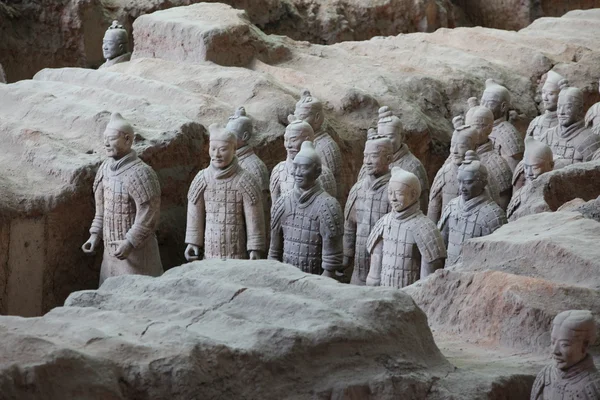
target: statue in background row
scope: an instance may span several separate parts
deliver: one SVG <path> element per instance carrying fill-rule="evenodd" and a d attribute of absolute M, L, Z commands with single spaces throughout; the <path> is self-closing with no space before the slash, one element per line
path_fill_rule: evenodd
<path fill-rule="evenodd" d="M 283 194 L 273 205 L 271 217 L 271 242 L 268 258 L 293 265 L 305 272 L 313 274 L 320 274 L 324 276 L 335 277 L 335 271 L 342 271 L 343 255 L 343 213 L 338 201 L 332 196 L 323 190 L 318 180 L 322 170 L 321 160 L 311 141 L 303 141 L 300 150 L 293 160 L 293 169 L 295 184 L 293 189 Z"/>
<path fill-rule="evenodd" d="M 380 218 L 392 210 L 388 198 L 388 183 L 391 176 L 389 168 L 393 152 L 393 145 L 387 137 L 375 137 L 367 140 L 365 144 L 363 164 L 367 175 L 355 184 L 351 190 L 345 208 L 344 243 L 344 267 L 347 272 L 353 265 L 353 270 L 350 284 L 365 285 L 370 267 L 370 256 L 367 250 L 367 240 L 372 229 Z"/>
<path fill-rule="evenodd" d="M 420 182 L 415 175 L 398 167 L 393 167 L 388 187 L 388 199 L 392 207 L 392 211 L 379 219 L 368 238 L 367 243 L 367 249 L 371 258 L 370 269 L 366 282 L 368 286 L 388 286 L 399 288 L 409 285 L 443 267 L 446 256 L 446 250 L 441 234 L 433 222 L 421 212 L 419 200 L 421 193 Z"/>
<path fill-rule="evenodd" d="M 527 136 L 532 137 L 537 140 L 549 129 L 558 125 L 557 108 L 560 89 L 559 83 L 564 80 L 564 77 L 553 71 L 549 71 L 546 76 L 546 80 L 542 88 L 541 95 L 545 113 L 532 120 L 527 130 Z"/>
<path fill-rule="evenodd" d="M 585 124 L 587 128 L 592 130 L 595 134 L 600 135 L 600 102 L 599 102 L 590 107 L 585 116 Z M 600 83 L 599 85 L 599 92 L 600 90 Z"/>
<path fill-rule="evenodd" d="M 488 172 L 486 168 L 477 158 L 476 153 L 470 150 L 465 154 L 465 159 L 458 169 L 457 177 L 459 188 L 460 196 L 451 200 L 445 208 L 438 225 L 447 248 L 447 255 L 446 266 L 450 266 L 456 263 L 460 257 L 463 243 L 468 239 L 485 236 L 490 234 L 507 222 L 504 211 L 491 199 L 485 189 L 488 183 Z"/>
<path fill-rule="evenodd" d="M 125 274 L 138 274 L 154 276 L 162 275 L 163 269 L 155 233 L 159 221 L 161 197 L 159 180 L 153 169 L 143 162 L 132 148 L 134 133 L 133 126 L 118 113 L 113 113 L 104 133 L 104 147 L 109 158 L 103 162 L 98 170 L 93 186 L 96 210 L 90 231 L 90 238 L 81 248 L 86 253 L 94 253 L 101 240 L 105 243 L 100 274 L 100 285 L 108 277 Z"/>
<path fill-rule="evenodd" d="M 534 382 L 531 394 L 531 400 L 595 400 L 600 399 L 600 375 L 589 352 L 590 347 L 595 343 L 597 331 L 596 324 L 590 310 L 570 310 L 559 313 L 554 319 L 551 334 L 551 347 L 553 363 L 543 368 L 536 378 Z"/>
<path fill-rule="evenodd" d="M 184 255 L 188 261 L 216 258 L 231 259 L 259 259 L 264 255 L 266 244 L 264 210 L 260 184 L 255 179 L 252 174 L 241 167 L 235 155 L 238 139 L 232 131 L 218 129 L 212 125 L 210 136 L 209 151 L 211 162 L 209 167 L 199 172 L 191 183 L 188 194 L 188 204 L 186 234 L 185 241 L 187 245 Z"/>
<path fill-rule="evenodd" d="M 284 136 L 284 145 L 287 152 L 287 156 L 286 160 L 279 163 L 272 169 L 270 180 L 270 190 L 273 204 L 284 194 L 293 189 L 295 180 L 293 171 L 294 167 L 293 161 L 300 150 L 303 142 L 314 140 L 314 133 L 310 124 L 302 120 L 293 120 L 286 128 Z M 318 179 L 323 189 L 331 195 L 335 197 L 337 194 L 337 184 L 332 172 L 327 167 L 323 165 Z"/>
<path fill-rule="evenodd" d="M 409 148 L 404 142 L 405 139 L 402 125 L 400 120 L 397 116 L 393 115 L 389 107 L 383 105 L 378 112 L 379 116 L 377 128 L 377 135 L 389 138 L 392 143 L 394 152 L 392 158 L 390 169 L 394 167 L 399 167 L 414 174 L 420 182 L 421 188 L 420 206 L 423 213 L 427 213 L 429 194 L 429 183 L 426 171 L 419 159 L 413 155 Z M 367 170 L 362 166 L 358 176 L 358 180 L 364 179 Z"/>
<path fill-rule="evenodd" d="M 106 61 L 98 68 L 104 68 L 123 62 L 130 61 L 131 57 L 131 54 L 128 50 L 128 42 L 129 40 L 127 31 L 117 21 L 113 21 L 112 25 L 107 30 L 104 35 L 102 49 L 104 57 Z"/>
<path fill-rule="evenodd" d="M 300 100 L 297 102 L 293 116 L 288 117 L 289 122 L 298 119 L 302 120 L 310 124 L 314 132 L 314 138 L 310 139 L 313 143 L 316 151 L 322 161 L 323 166 L 327 167 L 332 173 L 336 183 L 336 193 L 328 192 L 335 197 L 341 194 L 341 189 L 340 185 L 341 177 L 341 166 L 342 162 L 341 153 L 338 145 L 328 133 L 323 128 L 324 119 L 323 106 L 320 100 L 313 96 L 308 89 L 303 89 Z"/>

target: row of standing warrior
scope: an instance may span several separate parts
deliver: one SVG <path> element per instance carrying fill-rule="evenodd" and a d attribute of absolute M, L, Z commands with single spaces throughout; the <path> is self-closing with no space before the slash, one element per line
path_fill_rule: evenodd
<path fill-rule="evenodd" d="M 222 129 L 211 125 L 209 150 L 211 161 L 209 166 L 198 173 L 189 188 L 185 256 L 188 261 L 203 259 L 259 259 L 265 257 L 293 265 L 308 273 L 325 275 L 360 285 L 404 287 L 439 269 L 458 262 L 464 240 L 490 234 L 505 223 L 533 211 L 520 208 L 530 194 L 529 183 L 545 172 L 574 163 L 600 158 L 600 135 L 594 134 L 598 103 L 584 116 L 582 90 L 568 85 L 562 76 L 550 70 L 541 91 L 546 112 L 531 122 L 525 140 L 507 118 L 510 102 L 509 90 L 490 79 L 480 101 L 470 99 L 467 114 L 455 118 L 450 154 L 430 187 L 424 167 L 405 144 L 401 122 L 388 107 L 380 107 L 377 128 L 369 130 L 364 152 L 363 165 L 343 209 L 337 199 L 342 158 L 338 145 L 323 128 L 324 116 L 322 103 L 304 89 L 283 136 L 288 158 L 276 165 L 270 175 L 265 165 L 247 143 L 252 135 L 252 121 L 241 106 Z M 132 148 L 133 126 L 119 114 L 114 112 L 104 134 L 104 142 L 108 157 L 100 167 L 93 186 L 97 210 L 90 231 L 90 238 L 81 248 L 91 254 L 103 241 L 104 249 L 100 281 L 110 276 L 131 273 L 158 276 L 163 270 L 155 234 L 160 210 L 160 187 L 156 173 L 138 157 Z"/>

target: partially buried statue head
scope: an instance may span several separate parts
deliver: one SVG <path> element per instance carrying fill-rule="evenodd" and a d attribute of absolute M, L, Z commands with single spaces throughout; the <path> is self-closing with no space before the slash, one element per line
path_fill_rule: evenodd
<path fill-rule="evenodd" d="M 596 324 L 590 311 L 586 310 L 570 310 L 559 313 L 554 319 L 551 335 L 551 343 L 552 355 L 557 368 L 564 371 L 568 369 L 582 360 L 586 357 L 589 347 L 596 341 Z"/>
<path fill-rule="evenodd" d="M 542 101 L 544 105 L 545 110 L 552 111 L 556 111 L 558 102 L 558 97 L 560 90 L 560 82 L 564 80 L 564 77 L 557 73 L 553 71 L 549 71 L 547 74 L 546 80 L 542 88 Z"/>
<path fill-rule="evenodd" d="M 558 97 L 557 114 L 560 126 L 568 127 L 582 119 L 583 117 L 584 106 L 583 101 L 583 93 L 579 88 L 573 87 L 569 87 L 567 82 L 564 80 L 560 82 L 561 90 Z"/>
<path fill-rule="evenodd" d="M 482 96 L 480 104 L 492 111 L 495 120 L 507 115 L 510 105 L 510 93 L 505 87 L 499 84 L 494 79 L 488 79 L 485 84 L 486 88 Z"/>
<path fill-rule="evenodd" d="M 421 192 L 421 186 L 417 177 L 413 174 L 399 167 L 393 167 L 391 173 L 391 177 L 388 186 L 388 198 L 391 205 L 395 211 L 400 212 L 418 202 Z"/>
<path fill-rule="evenodd" d="M 107 30 L 104 36 L 102 49 L 104 58 L 107 60 L 111 60 L 128 52 L 128 34 L 122 25 L 119 25 L 117 21 L 113 21 L 112 25 Z"/>
<path fill-rule="evenodd" d="M 532 181 L 536 179 L 541 175 L 552 170 L 554 166 L 553 155 L 551 149 L 545 144 L 536 140 L 531 137 L 527 137 L 525 140 L 525 149 L 523 163 L 525 179 L 528 181 Z"/>

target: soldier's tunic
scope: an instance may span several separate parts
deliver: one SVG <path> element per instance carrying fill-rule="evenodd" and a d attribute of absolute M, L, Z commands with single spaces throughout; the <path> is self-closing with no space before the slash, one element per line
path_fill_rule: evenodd
<path fill-rule="evenodd" d="M 188 194 L 188 207 L 185 243 L 196 245 L 204 249 L 204 258 L 248 259 L 250 251 L 265 251 L 265 222 L 260 185 L 251 174 L 240 167 L 236 156 L 230 166 L 222 170 L 217 169 L 211 165 L 197 174 L 190 186 Z"/>
<path fill-rule="evenodd" d="M 512 171 L 512 167 L 514 160 L 520 160 L 524 152 L 524 141 L 521 135 L 514 126 L 503 117 L 494 121 L 493 129 L 489 137 L 493 144 L 494 148 L 507 162 Z"/>
<path fill-rule="evenodd" d="M 336 194 L 331 195 L 335 197 L 341 195 L 341 189 L 340 185 L 341 177 L 341 167 L 342 161 L 340 149 L 338 145 L 329 134 L 322 130 L 319 132 L 315 132 L 315 138 L 313 142 L 315 149 L 321 160 L 323 165 L 325 165 L 331 171 L 336 182 Z"/>
<path fill-rule="evenodd" d="M 441 216 L 443 210 L 450 200 L 458 196 L 459 187 L 457 178 L 458 172 L 458 165 L 451 161 L 444 164 L 438 171 L 433 181 L 431 188 L 427 215 L 436 225 Z"/>
<path fill-rule="evenodd" d="M 552 211 L 541 195 L 533 191 L 531 184 L 525 184 L 525 185 L 513 193 L 513 195 L 507 209 L 506 213 L 508 221 L 514 221 L 524 216 L 543 212 Z"/>
<path fill-rule="evenodd" d="M 399 167 L 417 176 L 421 186 L 420 206 L 423 213 L 427 213 L 429 196 L 429 183 L 426 171 L 420 160 L 414 156 L 406 144 L 402 144 L 399 150 L 394 153 L 392 160 L 389 166 L 390 170 L 394 167 Z M 366 170 L 363 164 L 360 171 L 359 170 L 358 180 L 363 179 L 366 175 Z"/>
<path fill-rule="evenodd" d="M 508 164 L 505 159 L 501 157 L 498 153 L 494 151 L 493 145 L 491 141 L 489 141 L 484 144 L 477 147 L 476 152 L 481 162 L 486 168 L 488 172 L 488 183 L 487 188 L 491 197 L 496 203 L 500 203 L 499 199 L 505 194 L 510 194 L 512 190 L 512 172 Z"/>
<path fill-rule="evenodd" d="M 138 158 L 134 150 L 116 162 L 113 158 L 106 159 L 98 170 L 93 187 L 96 205 L 96 210 L 90 233 L 103 237 L 104 249 L 100 275 L 100 285 L 108 277 L 124 274 L 137 274 L 159 276 L 163 271 L 155 232 L 159 223 L 161 192 L 158 177 L 151 167 Z M 120 260 L 114 256 L 117 246 L 114 242 L 128 240 L 133 249 L 125 260 Z"/>
<path fill-rule="evenodd" d="M 530 136 L 537 140 L 540 140 L 540 137 L 548 130 L 558 125 L 557 111 L 550 111 L 546 110 L 545 113 L 533 119 L 529 125 L 527 131 L 526 136 Z"/>
<path fill-rule="evenodd" d="M 420 277 L 421 261 L 424 260 L 430 263 L 446 257 L 446 250 L 441 234 L 433 222 L 421 212 L 419 202 L 400 212 L 392 211 L 384 216 L 377 222 L 370 235 L 367 242 L 367 249 L 371 256 L 371 270 L 380 270 L 380 285 L 400 288 L 416 282 Z"/>
<path fill-rule="evenodd" d="M 325 270 L 332 271 L 341 270 L 343 259 L 343 216 L 341 208 L 337 200 L 321 188 L 319 183 L 304 193 L 296 188 L 280 197 L 273 207 L 271 217 L 271 245 L 269 251 L 269 258 L 293 265 L 305 272 L 313 274 L 320 274 Z"/>
<path fill-rule="evenodd" d="M 98 69 L 101 69 L 106 68 L 119 63 L 130 61 L 132 53 L 128 51 L 128 53 L 123 54 L 112 59 L 107 61 L 98 67 Z"/>
<path fill-rule="evenodd" d="M 600 103 L 596 103 L 590 107 L 585 116 L 585 123 L 586 127 L 590 128 L 594 134 L 600 135 Z"/>
<path fill-rule="evenodd" d="M 600 399 L 600 374 L 594 364 L 592 357 L 589 354 L 581 361 L 564 372 L 553 365 L 548 365 L 542 369 L 535 379 L 532 390 L 530 400 L 595 400 Z"/>
<path fill-rule="evenodd" d="M 468 239 L 485 236 L 490 234 L 507 222 L 506 217 L 504 212 L 495 202 L 490 199 L 488 194 L 484 192 L 483 194 L 465 202 L 462 196 L 456 198 L 450 201 L 444 210 L 438 225 L 447 246 L 447 255 L 446 266 L 450 266 L 456 263 L 460 257 L 463 244 Z"/>
<path fill-rule="evenodd" d="M 350 284 L 365 285 L 370 266 L 370 256 L 366 245 L 370 232 L 380 218 L 392 210 L 388 200 L 387 191 L 388 184 L 391 176 L 389 172 L 378 179 L 368 175 L 353 186 L 350 192 L 345 209 L 344 240 L 344 257 L 354 257 L 354 268 Z"/>
<path fill-rule="evenodd" d="M 294 188 L 295 180 L 293 173 L 294 169 L 293 161 L 288 159 L 277 164 L 272 171 L 270 179 L 270 191 L 273 204 L 284 194 L 290 191 Z M 337 197 L 337 184 L 334 176 L 330 169 L 324 165 L 322 165 L 322 172 L 318 179 L 318 181 L 324 190 L 333 197 Z"/>
<path fill-rule="evenodd" d="M 541 142 L 546 144 L 551 148 L 555 161 L 555 169 L 557 169 L 571 164 L 590 161 L 595 153 L 600 147 L 600 136 L 594 134 L 584 126 L 584 121 L 579 121 L 566 128 L 559 125 L 545 132 L 540 139 Z"/>

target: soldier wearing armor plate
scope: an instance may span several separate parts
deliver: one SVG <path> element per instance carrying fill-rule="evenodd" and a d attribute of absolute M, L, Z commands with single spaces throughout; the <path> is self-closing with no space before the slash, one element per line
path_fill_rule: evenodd
<path fill-rule="evenodd" d="M 535 213 L 550 211 L 550 209 L 545 201 L 538 195 L 534 195 L 531 189 L 531 183 L 542 174 L 553 170 L 554 162 L 552 152 L 548 146 L 528 136 L 525 141 L 525 151 L 523 165 L 525 185 L 516 191 L 514 193 L 507 209 L 507 217 L 509 221 L 513 221 L 523 216 Z"/>
<path fill-rule="evenodd" d="M 393 151 L 393 146 L 390 140 L 384 137 L 377 137 L 366 141 L 363 164 L 367 172 L 366 177 L 358 181 L 351 189 L 345 208 L 344 243 L 344 267 L 347 271 L 353 263 L 354 267 L 350 284 L 365 285 L 370 266 L 370 257 L 366 247 L 368 237 L 376 222 L 383 216 L 392 210 L 387 195 L 387 187 L 390 177 L 389 166 Z"/>
<path fill-rule="evenodd" d="M 429 188 L 429 183 L 426 171 L 421 162 L 418 158 L 414 156 L 408 147 L 404 142 L 404 135 L 402 125 L 400 120 L 397 116 L 393 115 L 389 107 L 385 106 L 379 109 L 379 117 L 377 129 L 377 134 L 380 136 L 388 137 L 392 143 L 394 152 L 390 166 L 390 169 L 394 167 L 399 167 L 416 175 L 419 180 L 421 187 L 421 198 L 419 199 L 422 212 L 426 213 L 428 208 Z M 358 180 L 363 179 L 366 174 L 366 170 L 363 164 L 358 176 Z"/>
<path fill-rule="evenodd" d="M 323 128 L 324 119 L 323 106 L 320 100 L 313 96 L 308 89 L 303 89 L 301 95 L 301 99 L 297 102 L 292 120 L 299 119 L 309 123 L 313 129 L 314 133 L 314 139 L 311 139 L 315 147 L 317 153 L 321 159 L 324 166 L 326 166 L 332 173 L 336 183 L 336 194 L 329 192 L 335 197 L 341 195 L 342 191 L 339 183 L 341 179 L 341 167 L 342 163 L 341 152 L 338 145 L 328 133 Z"/>
<path fill-rule="evenodd" d="M 255 180 L 254 176 L 240 166 L 236 157 L 237 137 L 233 132 L 219 129 L 211 125 L 209 150 L 211 161 L 209 167 L 199 172 L 193 180 L 188 193 L 188 205 L 186 235 L 185 241 L 188 244 L 184 254 L 188 261 L 217 258 L 228 259 L 259 259 L 265 253 L 265 222 L 260 183 Z"/>
<path fill-rule="evenodd" d="M 446 256 L 446 250 L 440 233 L 433 222 L 420 211 L 419 199 L 421 194 L 420 182 L 415 175 L 398 167 L 393 167 L 388 187 L 388 199 L 392 207 L 392 211 L 379 219 L 368 238 L 367 243 L 367 249 L 371 257 L 370 270 L 366 282 L 367 286 L 388 286 L 399 288 L 409 285 L 443 267 Z"/>
<path fill-rule="evenodd" d="M 96 208 L 95 216 L 90 229 L 90 239 L 81 247 L 84 252 L 93 253 L 103 238 L 104 250 L 100 274 L 100 285 L 108 277 L 125 274 L 138 274 L 154 276 L 162 275 L 163 270 L 155 233 L 159 220 L 161 195 L 160 186 L 156 173 L 138 157 L 132 146 L 134 135 L 133 127 L 118 113 L 113 113 L 104 133 L 104 146 L 109 158 L 103 162 L 98 171 L 93 185 Z"/>
<path fill-rule="evenodd" d="M 530 124 L 527 130 L 527 135 L 537 140 L 549 129 L 558 125 L 557 109 L 558 101 L 558 97 L 560 90 L 559 83 L 564 80 L 564 77 L 553 71 L 549 71 L 547 74 L 546 80 L 542 88 L 542 101 L 545 109 L 545 113 L 535 118 Z"/>
<path fill-rule="evenodd" d="M 117 21 L 113 21 L 112 25 L 107 30 L 104 35 L 102 49 L 103 55 L 106 60 L 98 69 L 104 68 L 123 62 L 130 61 L 131 54 L 128 50 L 128 34 L 122 25 L 119 25 Z"/>
<path fill-rule="evenodd" d="M 487 108 L 492 112 L 494 119 L 492 132 L 489 136 L 493 143 L 494 147 L 507 162 L 512 172 L 522 158 L 524 150 L 524 145 L 522 136 L 516 129 L 507 119 L 508 112 L 510 105 L 510 92 L 503 86 L 498 84 L 492 79 L 486 80 L 486 88 L 481 99 L 481 105 Z"/>
<path fill-rule="evenodd" d="M 595 400 L 600 399 L 600 375 L 589 352 L 590 347 L 595 343 L 597 330 L 595 321 L 590 311 L 586 310 L 570 310 L 559 313 L 553 320 L 550 345 L 554 362 L 542 369 L 535 379 L 531 393 L 530 400 Z"/>
<path fill-rule="evenodd" d="M 506 217 L 504 212 L 489 196 L 485 189 L 488 182 L 488 173 L 486 167 L 476 158 L 476 154 L 472 151 L 468 151 L 464 161 L 458 170 L 458 179 L 460 196 L 451 200 L 445 208 L 438 225 L 447 248 L 448 257 L 446 261 L 447 267 L 455 264 L 459 259 L 464 241 L 473 238 L 489 235 L 506 222 Z"/>
<path fill-rule="evenodd" d="M 561 82 L 561 90 L 558 99 L 558 116 L 559 124 L 545 132 L 541 137 L 540 141 L 548 145 L 552 151 L 554 157 L 556 169 L 575 163 L 584 162 L 592 160 L 595 152 L 600 148 L 600 136 L 596 135 L 586 127 L 583 118 L 583 94 L 580 89 L 573 87 L 569 87 L 563 82 Z"/>
<path fill-rule="evenodd" d="M 457 176 L 459 167 L 462 163 L 465 155 L 468 150 L 475 150 L 476 147 L 475 142 L 474 135 L 461 134 L 461 132 L 472 128 L 467 125 L 463 125 L 455 130 L 451 142 L 451 147 L 450 162 L 445 163 L 438 171 L 434 179 L 431 189 L 428 208 L 428 216 L 434 223 L 438 222 L 443 210 L 449 201 L 459 196 L 459 190 Z"/>
<path fill-rule="evenodd" d="M 273 205 L 271 217 L 271 244 L 268 258 L 293 265 L 305 272 L 313 274 L 321 274 L 325 276 L 334 277 L 336 271 L 342 271 L 343 253 L 343 213 L 337 200 L 323 190 L 318 180 L 322 168 L 320 159 L 311 141 L 304 141 L 300 151 L 293 160 L 295 184 L 294 189 L 281 196 Z"/>
<path fill-rule="evenodd" d="M 287 156 L 286 160 L 279 163 L 275 166 L 271 173 L 270 182 L 270 187 L 271 197 L 274 204 L 280 196 L 293 189 L 295 180 L 293 172 L 294 167 L 293 162 L 300 149 L 303 141 L 312 141 L 314 137 L 313 129 L 309 123 L 301 120 L 294 120 L 286 128 L 284 136 L 284 145 L 287 152 Z M 331 195 L 335 197 L 337 193 L 337 185 L 332 172 L 323 164 L 321 173 L 319 177 L 319 181 L 323 189 Z"/>
<path fill-rule="evenodd" d="M 481 162 L 487 169 L 489 176 L 489 193 L 493 199 L 504 211 L 510 202 L 512 191 L 512 172 L 506 160 L 498 154 L 489 138 L 492 131 L 494 118 L 493 113 L 487 108 L 482 106 L 478 106 L 471 109 L 467 115 L 466 124 L 471 126 L 475 130 L 466 130 L 464 134 L 474 135 L 477 146 L 475 150 L 477 156 Z"/>

